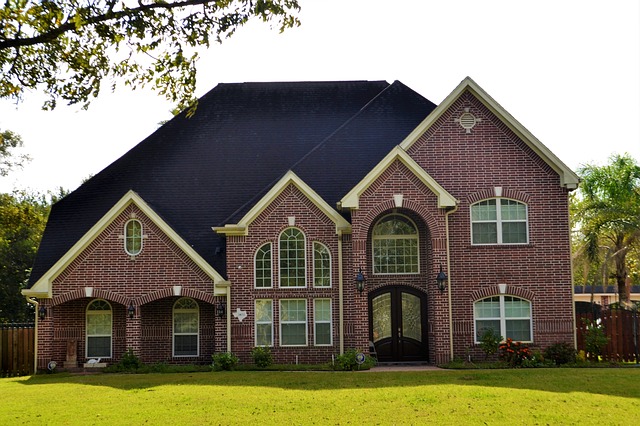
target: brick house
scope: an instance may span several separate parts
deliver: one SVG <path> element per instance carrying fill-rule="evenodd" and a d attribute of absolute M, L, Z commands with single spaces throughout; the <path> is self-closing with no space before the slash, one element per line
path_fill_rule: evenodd
<path fill-rule="evenodd" d="M 438 107 L 399 82 L 336 82 L 220 84 L 201 99 L 192 119 L 180 114 L 53 207 L 25 296 L 38 306 L 38 366 L 43 369 L 51 359 L 71 367 L 96 357 L 113 364 L 130 347 L 145 362 L 210 363 L 212 353 L 230 351 L 248 363 L 253 346 L 268 345 L 278 363 L 321 363 L 349 349 L 376 350 L 380 361 L 421 361 L 437 363 L 468 355 L 481 356 L 477 340 L 487 327 L 539 348 L 561 341 L 574 342 L 568 207 L 568 193 L 579 185 L 577 176 L 470 78 L 466 78 Z"/>

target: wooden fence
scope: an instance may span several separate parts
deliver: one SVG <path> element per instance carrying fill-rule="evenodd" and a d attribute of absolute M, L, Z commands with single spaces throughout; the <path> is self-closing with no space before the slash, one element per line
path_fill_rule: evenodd
<path fill-rule="evenodd" d="M 34 368 L 34 353 L 35 331 L 33 322 L 25 324 L 0 324 L 0 377 L 5 377 L 32 374 Z"/>
<path fill-rule="evenodd" d="M 579 313 L 576 315 L 577 337 L 577 348 L 586 352 L 585 337 L 587 326 L 586 322 L 596 320 L 598 324 L 602 326 L 608 339 L 608 343 L 601 354 L 602 359 L 607 361 L 622 362 L 640 362 L 638 353 L 640 344 L 640 328 L 638 310 L 608 309 L 604 309 L 598 313 Z"/>

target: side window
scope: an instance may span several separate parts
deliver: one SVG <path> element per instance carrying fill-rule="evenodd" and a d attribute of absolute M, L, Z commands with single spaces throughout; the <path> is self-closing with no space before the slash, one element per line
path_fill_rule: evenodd
<path fill-rule="evenodd" d="M 130 219 L 125 225 L 124 241 L 125 245 L 125 249 L 126 253 L 132 256 L 136 256 L 141 252 L 142 248 L 142 225 L 140 221 L 136 219 Z"/>
<path fill-rule="evenodd" d="M 498 333 L 505 339 L 510 338 L 515 341 L 528 342 L 532 342 L 532 326 L 531 303 L 527 300 L 511 296 L 494 296 L 482 299 L 474 303 L 475 339 L 478 344 L 482 335 L 488 329 L 492 329 Z"/>
<path fill-rule="evenodd" d="M 255 288 L 272 288 L 272 243 L 266 243 L 256 250 L 254 266 L 255 280 Z"/>
<path fill-rule="evenodd" d="M 314 299 L 314 344 L 317 346 L 328 346 L 332 344 L 332 330 L 331 299 Z"/>
<path fill-rule="evenodd" d="M 280 236 L 279 241 L 280 245 L 279 250 L 279 254 L 280 287 L 306 287 L 306 267 L 305 244 L 305 236 L 298 228 L 287 228 Z"/>
<path fill-rule="evenodd" d="M 273 346 L 273 301 L 268 299 L 260 299 L 255 301 L 255 346 Z"/>
<path fill-rule="evenodd" d="M 281 346 L 306 346 L 308 341 L 307 338 L 307 319 L 306 300 L 302 299 L 287 299 L 280 301 L 280 342 Z"/>
<path fill-rule="evenodd" d="M 313 246 L 314 280 L 314 287 L 331 287 L 331 258 L 329 250 L 324 244 L 314 241 Z"/>
<path fill-rule="evenodd" d="M 410 219 L 401 215 L 393 214 L 384 217 L 376 223 L 373 229 L 372 241 L 373 255 L 373 271 L 377 274 L 415 274 L 419 272 L 419 241 L 417 227 Z"/>
<path fill-rule="evenodd" d="M 104 300 L 94 300 L 88 305 L 86 315 L 86 354 L 87 358 L 110 358 L 112 355 L 112 309 L 110 304 Z"/>
<path fill-rule="evenodd" d="M 496 198 L 478 202 L 471 206 L 472 244 L 524 244 L 528 243 L 528 219 L 527 206 L 517 201 L 500 198 Z"/>
<path fill-rule="evenodd" d="M 199 307 L 196 301 L 190 298 L 181 298 L 176 301 L 173 308 L 173 354 L 175 357 L 186 356 L 198 356 L 199 324 Z"/>

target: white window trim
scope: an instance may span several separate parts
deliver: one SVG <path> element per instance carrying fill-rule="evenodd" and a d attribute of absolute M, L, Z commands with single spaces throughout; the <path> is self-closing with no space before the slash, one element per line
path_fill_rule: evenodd
<path fill-rule="evenodd" d="M 113 354 L 113 308 L 111 304 L 107 301 L 103 299 L 95 299 L 87 304 L 85 315 L 85 358 L 98 358 L 93 356 L 89 356 L 88 352 L 89 346 L 89 337 L 109 337 L 110 341 L 109 356 L 100 356 L 99 358 L 112 358 Z M 87 327 L 89 322 L 88 318 L 91 312 L 106 312 L 104 311 L 92 311 L 88 308 L 97 301 L 101 301 L 108 304 L 110 308 L 110 327 L 111 333 L 109 334 L 89 335 Z"/>
<path fill-rule="evenodd" d="M 314 241 L 312 246 L 313 256 L 312 254 L 313 270 L 313 288 L 332 288 L 332 259 L 331 252 L 328 247 L 324 244 L 318 241 Z M 316 257 L 316 249 L 315 251 L 316 244 L 325 248 L 328 254 L 329 258 L 329 285 L 323 286 L 316 285 L 316 263 L 315 265 Z"/>
<path fill-rule="evenodd" d="M 195 299 L 184 297 L 177 300 L 174 304 L 172 308 L 172 356 L 175 358 L 199 357 L 200 341 L 200 308 L 198 303 Z M 197 339 L 196 348 L 196 354 L 180 355 L 175 355 L 175 337 L 185 335 L 192 335 L 195 333 L 176 333 L 175 328 L 175 314 L 176 310 L 175 307 L 178 302 L 183 299 L 192 299 L 198 308 L 192 309 L 180 309 L 181 312 L 195 312 L 197 315 L 197 331 L 195 334 Z"/>
<path fill-rule="evenodd" d="M 529 300 L 518 296 L 508 295 L 493 295 L 475 301 L 473 305 L 474 327 L 474 340 L 476 344 L 482 343 L 477 340 L 478 335 L 477 332 L 477 323 L 479 319 L 480 321 L 487 320 L 500 321 L 500 328 L 499 333 L 503 338 L 503 343 L 508 338 L 506 335 L 506 321 L 507 323 L 505 304 L 505 297 L 510 297 L 523 300 L 529 303 L 530 309 L 530 317 L 508 317 L 509 320 L 529 320 L 529 332 L 532 339 L 525 341 L 520 341 L 523 343 L 533 343 L 533 303 Z M 499 296 L 500 317 L 476 318 L 475 305 L 483 300 L 487 299 Z"/>
<path fill-rule="evenodd" d="M 333 306 L 331 298 L 320 298 L 318 299 L 314 299 L 314 346 L 333 346 L 333 322 L 332 324 L 333 316 L 332 310 Z M 316 309 L 316 301 L 329 301 L 329 320 L 323 320 L 321 321 L 317 320 Z M 316 327 L 317 324 L 326 324 L 329 323 L 329 343 L 325 344 L 321 344 L 317 343 L 317 337 L 318 335 Z"/>
<path fill-rule="evenodd" d="M 420 240 L 419 229 L 415 222 L 409 217 L 405 215 L 397 213 L 390 213 L 379 219 L 374 225 L 371 232 L 371 254 L 373 275 L 382 276 L 411 275 L 420 275 Z M 375 262 L 375 253 L 374 240 L 383 239 L 411 239 L 403 235 L 396 235 L 398 236 L 391 235 L 383 237 L 384 236 L 375 236 L 373 233 L 373 229 L 381 222 L 389 216 L 401 216 L 408 220 L 412 225 L 416 231 L 416 234 L 415 238 L 417 242 L 417 272 L 410 272 L 388 273 L 375 272 L 376 267 Z"/>
<path fill-rule="evenodd" d="M 288 227 L 279 234 L 278 239 L 278 274 L 279 272 L 278 287 L 281 288 L 288 289 L 292 289 L 307 288 L 307 239 L 305 234 L 300 228 L 294 227 Z M 301 286 L 282 286 L 282 270 L 281 266 L 282 256 L 281 258 L 282 250 L 281 244 L 282 240 L 282 236 L 288 229 L 294 229 L 299 231 L 302 235 L 304 248 L 303 252 L 304 256 L 304 284 Z"/>
<path fill-rule="evenodd" d="M 279 342 L 281 347 L 305 347 L 309 346 L 308 343 L 308 307 L 306 299 L 281 299 L 279 302 Z M 283 336 L 282 329 L 283 324 L 305 324 L 305 344 L 293 345 L 289 344 L 285 345 L 282 341 Z M 305 307 L 305 321 L 286 321 L 286 322 L 282 320 L 282 311 L 283 313 L 282 303 L 285 301 L 304 301 Z"/>
<path fill-rule="evenodd" d="M 518 200 L 504 197 L 494 197 L 480 200 L 470 205 L 469 209 L 470 229 L 470 240 L 472 245 L 477 246 L 516 245 L 529 245 L 529 233 L 528 206 L 529 205 Z M 496 223 L 497 241 L 496 243 L 475 243 L 473 239 L 473 223 Z M 521 223 L 525 222 L 526 241 L 521 243 L 502 243 L 503 236 L 502 229 L 502 223 Z M 507 220 L 503 221 L 501 218 L 501 200 L 506 200 L 513 201 L 525 206 L 525 220 Z M 474 206 L 482 202 L 496 199 L 496 220 L 482 220 L 474 221 L 472 211 Z"/>
<path fill-rule="evenodd" d="M 259 344 L 257 340 L 258 336 L 257 329 L 258 324 L 269 324 L 271 331 L 271 340 L 270 344 L 266 345 L 268 347 L 274 347 L 274 329 L 273 325 L 274 311 L 274 304 L 272 299 L 256 299 L 254 302 L 254 345 L 257 346 L 266 346 L 264 345 Z M 259 321 L 255 314 L 257 311 L 257 306 L 258 302 L 263 302 L 261 301 L 266 301 L 270 302 L 271 308 L 271 321 Z"/>
<path fill-rule="evenodd" d="M 125 223 L 124 228 L 124 250 L 126 254 L 133 257 L 138 256 L 142 252 L 143 248 L 143 229 L 142 222 L 137 219 L 130 219 Z M 134 253 L 129 251 L 127 247 L 127 243 L 129 236 L 127 230 L 130 223 L 137 222 L 140 227 L 140 249 Z"/>
<path fill-rule="evenodd" d="M 256 250 L 254 257 L 254 288 L 259 290 L 260 289 L 272 289 L 274 284 L 273 267 L 274 254 L 273 251 L 273 246 L 272 242 L 268 242 L 261 245 Z M 271 255 L 270 264 L 270 277 L 271 285 L 267 287 L 265 286 L 261 287 L 257 286 L 257 272 L 258 270 L 257 265 L 257 261 L 258 261 L 257 257 L 261 249 L 268 245 L 270 248 Z"/>

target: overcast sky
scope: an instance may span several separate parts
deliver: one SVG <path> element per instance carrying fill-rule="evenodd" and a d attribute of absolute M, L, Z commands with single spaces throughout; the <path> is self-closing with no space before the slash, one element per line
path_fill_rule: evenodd
<path fill-rule="evenodd" d="M 384 1 L 372 0 L 300 0 L 302 26 L 280 34 L 259 21 L 246 26 L 222 44 L 201 52 L 198 77 L 199 97 L 219 83 L 261 81 L 370 80 L 399 80 L 437 105 L 468 75 L 573 170 L 586 163 L 604 164 L 611 154 L 628 152 L 640 161 L 640 2 L 636 0 L 581 1 L 407 0 Z M 18 188 L 42 192 L 60 187 L 73 190 L 87 177 L 97 173 L 155 130 L 159 121 L 170 118 L 172 105 L 151 91 L 120 91 L 113 94 L 105 90 L 87 111 L 61 105 L 53 113 L 39 110 L 45 98 L 37 94 L 28 95 L 26 101 L 18 105 L 0 100 L 0 129 L 20 133 L 25 143 L 24 151 L 34 159 L 22 170 L 0 179 L 0 192 Z"/>

